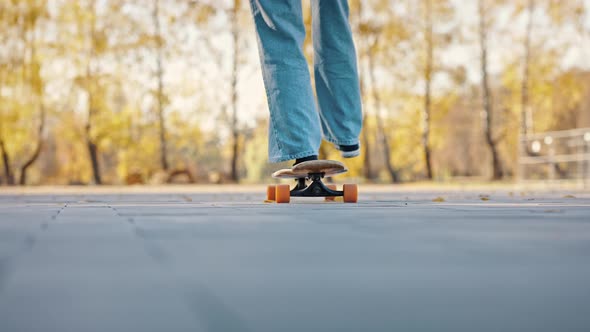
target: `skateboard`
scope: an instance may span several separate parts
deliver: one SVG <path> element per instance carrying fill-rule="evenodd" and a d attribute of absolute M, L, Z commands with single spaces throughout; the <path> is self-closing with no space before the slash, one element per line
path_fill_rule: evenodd
<path fill-rule="evenodd" d="M 277 203 L 290 203 L 290 197 L 324 197 L 326 201 L 334 201 L 336 197 L 343 197 L 343 201 L 347 203 L 356 203 L 358 200 L 358 186 L 355 184 L 344 184 L 342 190 L 337 190 L 336 185 L 323 183 L 322 179 L 328 177 L 347 172 L 347 168 L 340 162 L 331 160 L 314 160 L 300 163 L 289 169 L 284 169 L 277 171 L 272 174 L 273 178 L 283 179 L 287 178 L 296 180 L 296 185 L 292 190 L 288 184 L 269 185 L 267 188 L 267 201 L 273 201 Z"/>

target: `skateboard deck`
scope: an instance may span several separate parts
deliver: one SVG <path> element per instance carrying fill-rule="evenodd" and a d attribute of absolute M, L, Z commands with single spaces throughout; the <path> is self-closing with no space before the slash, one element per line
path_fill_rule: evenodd
<path fill-rule="evenodd" d="M 330 177 L 339 174 L 344 173 L 348 171 L 346 167 L 342 163 L 338 161 L 328 160 L 315 160 L 313 161 L 307 161 L 296 165 L 289 169 L 282 169 L 273 173 L 272 176 L 274 178 L 291 178 L 295 179 L 302 178 L 306 178 L 311 173 L 324 173 L 323 177 Z"/>
<path fill-rule="evenodd" d="M 356 203 L 358 199 L 358 188 L 356 184 L 345 184 L 340 192 L 334 184 L 327 185 L 322 182 L 323 178 L 329 177 L 347 172 L 345 165 L 338 161 L 330 160 L 314 160 L 300 163 L 289 169 L 284 169 L 277 171 L 272 174 L 272 178 L 287 179 L 295 179 L 297 183 L 292 190 L 289 185 L 280 184 L 268 186 L 267 191 L 267 202 L 290 203 L 290 197 L 323 197 L 329 201 L 333 201 L 337 197 L 343 197 L 343 201 L 349 203 Z"/>

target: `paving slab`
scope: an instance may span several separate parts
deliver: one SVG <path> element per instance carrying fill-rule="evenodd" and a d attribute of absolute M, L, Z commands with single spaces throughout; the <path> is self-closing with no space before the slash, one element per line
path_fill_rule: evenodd
<path fill-rule="evenodd" d="M 0 331 L 411 331 L 590 331 L 590 193 L 581 191 L 546 190 L 542 191 L 474 190 L 363 188 L 358 205 L 302 198 L 285 205 L 264 203 L 264 187 L 211 187 L 196 189 L 171 187 L 164 190 L 137 188 L 130 190 L 101 189 L 0 191 Z"/>

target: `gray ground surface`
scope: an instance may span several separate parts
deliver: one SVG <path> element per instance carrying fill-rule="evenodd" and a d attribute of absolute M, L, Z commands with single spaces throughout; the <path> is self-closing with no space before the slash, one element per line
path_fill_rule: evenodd
<path fill-rule="evenodd" d="M 300 199 L 289 205 L 263 204 L 263 191 L 229 194 L 218 191 L 163 193 L 93 193 L 0 194 L 0 331 L 306 331 L 590 331 L 590 195 L 581 193 L 561 192 L 518 193 L 469 191 L 441 192 L 423 190 L 419 192 L 378 190 L 362 192 L 360 204 L 324 203 L 318 200 Z M 432 202 L 439 195 L 445 202 Z"/>

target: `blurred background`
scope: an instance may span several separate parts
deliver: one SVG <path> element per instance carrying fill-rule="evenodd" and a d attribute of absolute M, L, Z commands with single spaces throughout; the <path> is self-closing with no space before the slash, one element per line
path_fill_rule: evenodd
<path fill-rule="evenodd" d="M 5 185 L 161 184 L 168 183 L 268 183 L 271 172 L 286 165 L 267 164 L 267 138 L 268 112 L 248 0 L 0 0 L 0 184 Z M 357 46 L 365 122 L 361 138 L 363 151 L 360 157 L 346 162 L 352 178 L 369 183 L 519 181 L 590 183 L 590 0 L 350 0 L 350 20 Z M 320 158 L 339 159 L 339 155 L 330 144 L 321 147 Z M 303 0 L 306 27 L 310 28 L 309 0 Z M 310 33 L 304 47 L 312 64 Z"/>

